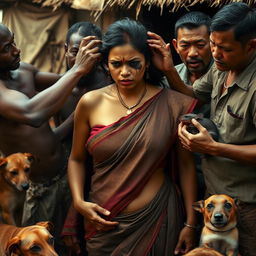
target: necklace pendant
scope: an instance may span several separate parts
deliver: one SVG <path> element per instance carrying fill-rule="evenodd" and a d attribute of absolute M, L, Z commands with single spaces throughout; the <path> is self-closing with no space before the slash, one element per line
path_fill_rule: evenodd
<path fill-rule="evenodd" d="M 126 113 L 127 113 L 127 115 L 131 114 L 132 113 L 132 109 L 128 109 Z"/>

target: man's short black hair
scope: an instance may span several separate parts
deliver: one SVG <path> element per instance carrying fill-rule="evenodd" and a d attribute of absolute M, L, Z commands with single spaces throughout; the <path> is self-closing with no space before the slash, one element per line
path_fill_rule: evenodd
<path fill-rule="evenodd" d="M 211 32 L 218 31 L 227 31 L 234 28 L 234 36 L 235 40 L 242 42 L 240 43 L 246 42 L 251 39 L 256 37 L 256 11 L 245 3 L 239 2 L 234 3 L 227 4 L 222 8 L 213 16 L 212 21 L 210 28 Z"/>
<path fill-rule="evenodd" d="M 69 44 L 71 36 L 75 33 L 79 33 L 79 35 L 84 37 L 89 36 L 97 36 L 99 40 L 100 38 L 101 40 L 102 36 L 101 29 L 97 26 L 94 24 L 90 22 L 80 22 L 73 24 L 70 28 L 67 33 L 66 40 L 66 44 Z"/>
<path fill-rule="evenodd" d="M 211 18 L 207 15 L 204 13 L 197 11 L 193 11 L 195 12 L 190 12 L 184 15 L 176 21 L 175 26 L 175 38 L 177 38 L 178 30 L 180 28 L 194 29 L 204 25 L 207 27 L 209 34 L 210 32 L 210 28 Z"/>

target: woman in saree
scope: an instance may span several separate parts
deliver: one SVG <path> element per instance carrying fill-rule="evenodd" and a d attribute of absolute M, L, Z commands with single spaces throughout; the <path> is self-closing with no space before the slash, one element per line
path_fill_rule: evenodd
<path fill-rule="evenodd" d="M 195 103 L 191 98 L 174 91 L 158 87 L 159 78 L 149 71 L 151 51 L 147 43 L 147 32 L 144 26 L 138 22 L 126 18 L 112 24 L 104 36 L 101 50 L 103 59 L 106 63 L 113 81 L 111 85 L 85 94 L 78 103 L 75 113 L 74 135 L 71 154 L 69 159 L 68 174 L 75 209 L 85 218 L 86 244 L 89 256 L 120 256 L 124 255 L 137 256 L 170 256 L 176 254 L 183 254 L 191 250 L 194 245 L 195 230 L 196 220 L 192 205 L 196 198 L 195 185 L 195 171 L 191 154 L 181 147 L 180 143 L 175 139 L 180 116 L 192 110 Z M 85 164 L 88 155 L 91 155 L 93 168 L 90 175 Z M 90 179 L 90 191 L 87 199 L 84 192 L 89 189 L 85 187 L 86 180 Z"/>

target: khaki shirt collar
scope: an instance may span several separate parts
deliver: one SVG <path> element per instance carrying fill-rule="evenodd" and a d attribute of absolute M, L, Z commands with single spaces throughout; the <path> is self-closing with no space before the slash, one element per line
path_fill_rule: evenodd
<path fill-rule="evenodd" d="M 238 76 L 235 80 L 232 86 L 236 84 L 237 86 L 246 91 L 248 91 L 249 87 L 250 87 L 251 83 L 253 77 L 256 72 L 256 56 L 254 56 L 253 60 L 251 62 Z"/>
<path fill-rule="evenodd" d="M 176 66 L 174 67 L 176 67 L 179 74 L 181 78 L 186 85 L 192 85 L 192 83 L 190 79 L 190 75 L 189 71 L 187 67 L 183 62 L 182 64 L 180 64 Z M 212 66 L 214 62 L 212 58 L 209 64 L 205 73 L 207 73 Z"/>

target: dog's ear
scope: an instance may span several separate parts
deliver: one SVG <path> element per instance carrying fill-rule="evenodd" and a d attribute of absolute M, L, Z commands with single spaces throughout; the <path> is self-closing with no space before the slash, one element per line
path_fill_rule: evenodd
<path fill-rule="evenodd" d="M 194 202 L 192 206 L 194 210 L 198 211 L 202 213 L 203 213 L 204 209 L 204 200 L 199 200 L 201 201 Z"/>
<path fill-rule="evenodd" d="M 240 204 L 241 204 L 241 200 L 235 197 L 236 198 L 233 198 L 234 201 L 237 208 L 239 208 Z"/>
<path fill-rule="evenodd" d="M 39 222 L 35 224 L 41 226 L 42 226 L 46 228 L 51 234 L 52 232 L 54 228 L 54 227 L 53 223 L 49 221 L 44 221 L 46 222 Z"/>
<path fill-rule="evenodd" d="M 20 248 L 21 241 L 19 237 L 17 236 L 13 237 L 7 244 L 7 246 L 5 252 L 6 256 L 16 256 L 21 255 Z"/>
<path fill-rule="evenodd" d="M 4 158 L 5 157 L 2 151 L 0 151 L 0 158 Z"/>
<path fill-rule="evenodd" d="M 7 164 L 7 162 L 5 158 L 3 157 L 2 159 L 0 156 L 0 168 L 5 167 Z"/>
<path fill-rule="evenodd" d="M 29 162 L 32 163 L 35 159 L 35 157 L 30 153 L 24 153 L 24 156 L 26 156 Z"/>

